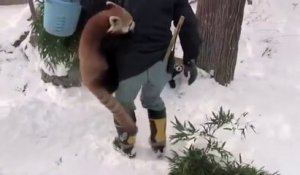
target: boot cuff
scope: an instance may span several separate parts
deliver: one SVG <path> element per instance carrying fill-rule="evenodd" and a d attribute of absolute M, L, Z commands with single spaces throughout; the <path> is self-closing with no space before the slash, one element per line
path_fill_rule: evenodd
<path fill-rule="evenodd" d="M 148 113 L 149 120 L 150 119 L 159 119 L 166 118 L 166 109 L 160 110 L 161 111 L 151 110 L 149 108 Z"/>

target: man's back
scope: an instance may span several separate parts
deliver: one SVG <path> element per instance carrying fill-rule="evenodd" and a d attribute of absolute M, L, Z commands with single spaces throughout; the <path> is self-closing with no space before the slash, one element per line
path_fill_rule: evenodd
<path fill-rule="evenodd" d="M 169 43 L 172 34 L 170 30 L 172 20 L 173 20 L 175 0 L 130 0 L 125 6 L 133 16 L 136 23 L 135 30 L 133 36 L 133 43 L 138 50 L 142 52 L 150 52 L 162 50 L 166 49 Z"/>
<path fill-rule="evenodd" d="M 162 59 L 166 51 L 172 36 L 171 28 L 172 20 L 176 23 L 181 15 L 186 17 L 180 36 L 181 43 L 186 59 L 194 59 L 198 56 L 199 40 L 197 30 L 196 19 L 192 10 L 187 0 L 112 0 L 127 9 L 131 14 L 136 24 L 135 29 L 131 37 L 121 44 L 119 48 L 116 48 L 116 63 L 118 68 L 120 81 L 131 76 L 138 74 Z M 105 7 L 105 1 L 97 0 L 82 0 L 82 4 L 84 8 L 92 13 L 95 13 Z"/>

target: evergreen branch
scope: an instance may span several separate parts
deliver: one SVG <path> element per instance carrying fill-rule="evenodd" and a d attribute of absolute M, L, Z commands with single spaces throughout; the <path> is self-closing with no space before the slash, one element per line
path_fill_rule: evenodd
<path fill-rule="evenodd" d="M 78 54 L 78 50 L 79 42 L 81 31 L 77 30 L 72 36 L 68 37 L 59 37 L 52 35 L 45 31 L 43 24 L 43 17 L 44 5 L 43 1 L 37 1 L 37 19 L 33 21 L 31 25 L 32 27 L 32 34 L 36 36 L 37 47 L 41 57 L 45 64 L 48 69 L 54 71 L 58 64 L 63 64 L 67 68 L 78 67 L 79 63 Z"/>

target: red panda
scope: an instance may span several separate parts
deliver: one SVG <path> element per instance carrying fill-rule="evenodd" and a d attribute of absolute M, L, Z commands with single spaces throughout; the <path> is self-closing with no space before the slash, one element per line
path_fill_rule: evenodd
<path fill-rule="evenodd" d="M 125 34 L 133 30 L 135 26 L 132 16 L 125 9 L 118 5 L 112 2 L 108 1 L 106 4 L 107 8 L 93 16 L 88 20 L 84 27 L 80 38 L 79 49 L 80 71 L 83 85 L 87 87 L 89 91 L 97 97 L 103 105 L 107 107 L 112 113 L 115 120 L 130 134 L 134 134 L 137 132 L 137 128 L 131 117 L 127 113 L 119 102 L 113 97 L 112 93 L 106 88 L 104 82 L 106 78 L 109 65 L 104 54 L 99 49 L 101 46 L 101 42 L 104 37 L 109 34 L 116 35 L 120 35 Z"/>

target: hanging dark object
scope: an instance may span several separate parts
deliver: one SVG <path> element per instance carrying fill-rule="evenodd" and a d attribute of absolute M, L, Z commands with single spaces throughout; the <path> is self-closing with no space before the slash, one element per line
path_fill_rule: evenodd
<path fill-rule="evenodd" d="M 184 16 L 181 16 L 175 29 L 172 37 L 168 47 L 164 58 L 164 62 L 167 62 L 167 72 L 171 74 L 172 76 L 170 82 L 169 80 L 169 84 L 171 88 L 175 88 L 176 86 L 176 84 L 174 78 L 175 76 L 183 71 L 183 65 L 179 58 L 175 58 L 175 47 L 176 41 L 182 26 L 184 22 L 185 18 Z"/>

